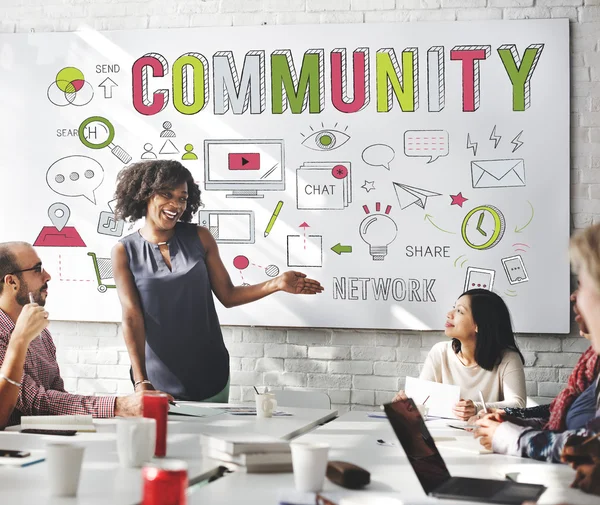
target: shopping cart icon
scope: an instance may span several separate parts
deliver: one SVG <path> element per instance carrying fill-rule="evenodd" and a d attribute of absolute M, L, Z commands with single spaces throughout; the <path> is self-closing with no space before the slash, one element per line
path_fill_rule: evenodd
<path fill-rule="evenodd" d="M 87 255 L 91 257 L 93 262 L 95 272 L 98 284 L 97 290 L 102 293 L 106 292 L 108 288 L 116 288 L 116 285 L 112 284 L 107 284 L 103 283 L 103 280 L 108 279 L 113 279 L 113 273 L 111 259 L 109 258 L 98 258 L 94 252 L 88 252 Z"/>

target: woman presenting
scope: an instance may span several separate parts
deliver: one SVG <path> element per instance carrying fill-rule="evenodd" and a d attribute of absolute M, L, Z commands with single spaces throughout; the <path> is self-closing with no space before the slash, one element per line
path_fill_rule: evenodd
<path fill-rule="evenodd" d="M 297 294 L 316 294 L 323 290 L 320 283 L 299 272 L 289 271 L 264 283 L 248 286 L 234 286 L 222 262 L 216 241 L 207 229 L 189 222 L 200 205 L 200 191 L 190 172 L 178 161 L 154 160 L 132 164 L 119 173 L 116 192 L 116 212 L 119 218 L 134 222 L 144 217 L 145 223 L 141 229 L 121 239 L 112 252 L 113 270 L 123 314 L 123 333 L 130 357 L 135 390 L 162 390 L 181 400 L 227 402 L 229 394 L 229 354 L 224 344 L 212 294 L 227 308 L 249 303 L 279 291 Z"/>

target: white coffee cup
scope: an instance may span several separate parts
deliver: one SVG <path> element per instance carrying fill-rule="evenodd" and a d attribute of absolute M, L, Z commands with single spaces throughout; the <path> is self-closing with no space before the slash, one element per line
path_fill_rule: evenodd
<path fill-rule="evenodd" d="M 293 472 L 296 490 L 304 492 L 317 492 L 322 489 L 327 466 L 328 458 L 329 444 L 323 443 L 314 443 L 292 442 L 290 444 L 292 455 Z"/>
<path fill-rule="evenodd" d="M 85 447 L 73 444 L 50 443 L 46 447 L 46 464 L 48 471 L 49 487 L 51 496 L 76 496 L 77 492 Z"/>
<path fill-rule="evenodd" d="M 156 420 L 152 418 L 122 418 L 117 421 L 117 450 L 119 459 L 121 466 L 141 468 L 143 464 L 151 461 L 155 451 L 156 437 Z"/>
<path fill-rule="evenodd" d="M 256 394 L 255 396 L 257 417 L 266 418 L 272 417 L 274 411 L 277 405 L 277 402 L 273 393 Z"/>

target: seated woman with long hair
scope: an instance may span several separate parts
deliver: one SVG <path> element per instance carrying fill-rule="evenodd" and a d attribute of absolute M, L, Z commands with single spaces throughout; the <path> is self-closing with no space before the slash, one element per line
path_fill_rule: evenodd
<path fill-rule="evenodd" d="M 487 405 L 492 408 L 524 407 L 526 403 L 526 387 L 523 367 L 524 359 L 516 344 L 508 308 L 500 296 L 490 291 L 481 289 L 474 289 L 465 292 L 460 296 L 452 310 L 448 312 L 445 327 L 445 333 L 452 341 L 435 344 L 427 357 L 419 379 L 460 386 L 461 390 L 461 400 L 454 406 L 454 413 L 458 418 L 467 420 L 484 407 L 479 400 L 480 390 Z M 404 397 L 404 392 L 400 391 L 393 400 Z"/>

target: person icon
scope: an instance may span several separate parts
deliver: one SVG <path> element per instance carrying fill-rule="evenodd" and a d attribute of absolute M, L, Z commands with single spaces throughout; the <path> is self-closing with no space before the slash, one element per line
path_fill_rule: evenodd
<path fill-rule="evenodd" d="M 160 138 L 165 138 L 176 137 L 176 133 L 172 131 L 172 123 L 168 121 L 165 121 L 162 126 L 163 126 L 164 130 L 160 133 Z"/>
<path fill-rule="evenodd" d="M 140 158 L 143 159 L 156 159 L 157 157 L 156 155 L 153 151 L 152 153 L 153 147 L 154 146 L 150 143 L 146 143 L 144 146 L 144 152 L 141 156 Z"/>
<path fill-rule="evenodd" d="M 194 146 L 189 143 L 184 146 L 185 152 L 182 157 L 182 160 L 197 160 L 198 158 L 196 154 L 193 151 Z"/>

